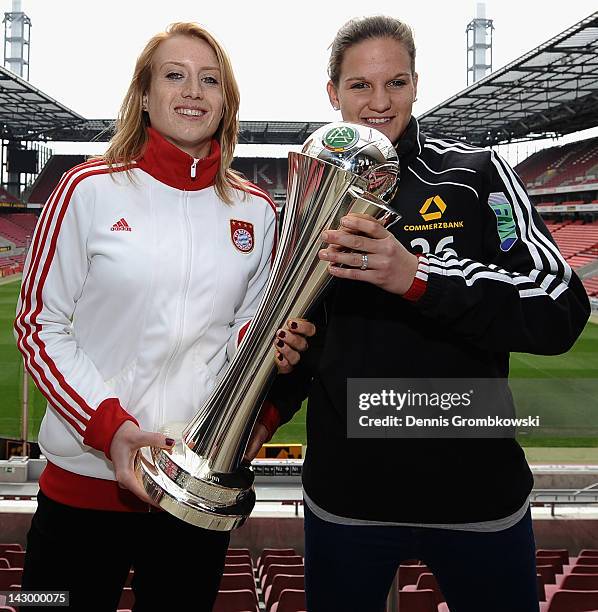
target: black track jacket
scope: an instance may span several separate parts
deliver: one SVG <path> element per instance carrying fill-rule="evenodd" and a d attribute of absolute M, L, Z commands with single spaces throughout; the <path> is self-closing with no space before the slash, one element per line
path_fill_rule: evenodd
<path fill-rule="evenodd" d="M 534 481 L 520 446 L 512 439 L 346 439 L 346 382 L 349 377 L 389 377 L 491 378 L 508 376 L 510 351 L 544 354 L 566 353 L 582 331 L 590 314 L 589 301 L 581 282 L 564 261 L 516 174 L 497 153 L 458 142 L 424 137 L 414 117 L 398 144 L 402 178 L 393 205 L 403 216 L 390 230 L 412 253 L 426 253 L 428 264 L 419 267 L 427 285 L 425 293 L 415 304 L 364 282 L 335 279 L 322 305 L 310 316 L 319 328 L 297 368 L 290 375 L 278 376 L 269 396 L 281 415 L 281 422 L 289 421 L 307 396 L 307 454 L 303 470 L 303 485 L 308 495 L 319 507 L 339 516 L 380 521 L 455 524 L 505 518 L 523 506 Z"/>

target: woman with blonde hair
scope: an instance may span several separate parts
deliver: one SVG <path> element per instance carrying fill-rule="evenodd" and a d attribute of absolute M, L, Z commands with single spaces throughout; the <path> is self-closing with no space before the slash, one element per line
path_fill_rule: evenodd
<path fill-rule="evenodd" d="M 135 610 L 176 609 L 211 610 L 218 590 L 229 534 L 195 528 L 154 507 L 132 471 L 135 454 L 144 445 L 167 449 L 175 443 L 161 428 L 166 422 L 189 421 L 209 393 L 234 352 L 257 307 L 269 273 L 276 240 L 276 211 L 269 197 L 230 168 L 238 133 L 239 92 L 227 53 L 208 31 L 194 23 L 176 23 L 150 40 L 139 57 L 117 121 L 116 132 L 105 155 L 74 168 L 65 174 L 43 209 L 27 260 L 15 323 L 17 341 L 27 367 L 49 404 L 39 432 L 39 444 L 49 463 L 41 477 L 37 508 L 29 534 L 22 586 L 23 590 L 69 591 L 71 610 L 115 610 L 130 569 L 134 569 Z M 297 361 L 313 326 L 299 320 L 276 338 L 276 360 L 281 372 L 288 372 Z M 249 445 L 251 458 L 273 429 L 272 416 L 264 410 Z"/>

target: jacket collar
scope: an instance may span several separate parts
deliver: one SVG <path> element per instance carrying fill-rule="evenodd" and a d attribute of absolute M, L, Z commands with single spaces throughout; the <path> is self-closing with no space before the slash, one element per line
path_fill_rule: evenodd
<path fill-rule="evenodd" d="M 137 161 L 137 166 L 161 182 L 171 187 L 182 190 L 195 191 L 214 185 L 220 165 L 221 148 L 217 140 L 212 138 L 210 152 L 208 156 L 197 161 L 192 157 L 168 141 L 153 128 L 148 127 L 148 140 L 141 156 Z"/>
<path fill-rule="evenodd" d="M 425 139 L 424 135 L 420 132 L 418 120 L 412 116 L 405 130 L 397 143 L 396 148 L 402 170 L 405 170 L 410 163 L 422 152 Z"/>

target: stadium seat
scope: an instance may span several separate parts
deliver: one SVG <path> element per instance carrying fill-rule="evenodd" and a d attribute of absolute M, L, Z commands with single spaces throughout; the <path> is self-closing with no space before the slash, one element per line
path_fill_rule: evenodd
<path fill-rule="evenodd" d="M 277 564 L 269 566 L 267 572 L 262 577 L 260 585 L 264 593 L 266 589 L 272 583 L 275 576 L 280 574 L 293 575 L 304 575 L 305 569 L 304 564 L 290 565 L 282 565 Z"/>
<path fill-rule="evenodd" d="M 12 584 L 20 584 L 23 570 L 20 568 L 0 568 L 0 591 L 9 590 Z"/>
<path fill-rule="evenodd" d="M 244 555 L 251 556 L 248 548 L 229 548 L 226 553 L 227 556 L 231 556 Z"/>
<path fill-rule="evenodd" d="M 134 593 L 131 587 L 124 587 L 119 601 L 118 607 L 124 609 L 131 609 L 134 607 L 135 599 Z"/>
<path fill-rule="evenodd" d="M 399 612 L 438 612 L 438 606 L 435 599 L 435 593 L 431 590 L 419 590 L 409 591 L 401 590 L 398 592 Z"/>
<path fill-rule="evenodd" d="M 537 565 L 536 568 L 537 574 L 541 576 L 543 580 L 544 584 L 556 584 L 556 569 L 551 565 Z"/>
<path fill-rule="evenodd" d="M 4 557 L 3 553 L 9 550 L 22 551 L 23 549 L 20 544 L 16 543 L 1 543 L 0 546 L 0 557 Z"/>
<path fill-rule="evenodd" d="M 257 603 L 257 597 L 255 581 L 253 575 L 248 573 L 238 573 L 234 574 L 224 574 L 222 577 L 219 588 L 221 590 L 242 590 L 247 589 L 252 590 L 255 594 Z"/>
<path fill-rule="evenodd" d="M 400 590 L 405 586 L 411 584 L 416 584 L 421 574 L 430 572 L 426 565 L 400 565 L 398 572 L 398 586 Z"/>
<path fill-rule="evenodd" d="M 304 612 L 307 610 L 307 606 L 305 596 L 305 591 L 296 589 L 285 589 L 281 594 L 278 602 L 274 603 L 271 609 L 271 612 Z"/>
<path fill-rule="evenodd" d="M 272 605 L 278 601 L 283 590 L 288 589 L 305 590 L 305 579 L 304 575 L 298 575 L 278 574 L 273 579 L 272 583 L 266 589 L 264 595 L 264 601 L 267 611 L 271 610 Z"/>
<path fill-rule="evenodd" d="M 541 557 L 541 565 L 551 565 L 555 570 L 556 574 L 563 574 L 563 566 L 565 565 L 561 556 L 550 556 L 546 555 Z"/>
<path fill-rule="evenodd" d="M 239 590 L 219 590 L 214 607 L 212 612 L 259 612 L 258 604 L 255 598 L 255 593 L 249 589 L 243 589 Z"/>
<path fill-rule="evenodd" d="M 542 603 L 540 609 L 541 612 L 592 612 L 598 609 L 598 591 L 580 591 L 558 590 L 551 596 L 546 604 Z"/>
<path fill-rule="evenodd" d="M 1 559 L 0 557 L 0 568 L 10 568 L 10 565 L 7 559 L 2 557 Z"/>
<path fill-rule="evenodd" d="M 538 599 L 541 603 L 542 602 L 546 601 L 546 597 L 545 584 L 543 578 L 540 574 L 537 574 L 537 585 Z"/>
<path fill-rule="evenodd" d="M 250 564 L 253 568 L 253 563 L 251 558 L 249 554 L 230 555 L 227 553 L 225 560 L 225 564 L 241 564 L 239 563 Z"/>
<path fill-rule="evenodd" d="M 563 562 L 565 565 L 569 563 L 569 554 L 567 549 L 538 549 L 536 552 L 536 557 L 538 561 L 543 557 L 552 557 L 556 556 L 562 558 Z"/>
<path fill-rule="evenodd" d="M 583 557 L 591 557 L 598 558 L 598 549 L 584 549 L 580 551 L 578 558 Z"/>
<path fill-rule="evenodd" d="M 569 574 L 564 576 L 562 580 L 558 584 L 552 585 L 546 585 L 545 590 L 546 600 L 549 600 L 554 593 L 558 590 L 581 591 L 598 591 L 598 575 L 592 574 Z"/>
<path fill-rule="evenodd" d="M 253 563 L 249 549 L 243 548 L 229 548 L 226 553 L 226 559 L 228 563 L 249 563 L 253 565 Z"/>
<path fill-rule="evenodd" d="M 437 605 L 446 600 L 445 599 L 442 593 L 435 577 L 432 573 L 427 572 L 420 575 L 416 584 L 415 585 L 411 584 L 407 585 L 402 589 L 403 591 L 428 590 L 432 590 L 435 598 L 435 604 Z"/>
<path fill-rule="evenodd" d="M 598 574 L 598 563 L 595 565 L 574 565 L 571 569 L 570 573 L 575 574 Z"/>
<path fill-rule="evenodd" d="M 257 565 L 258 571 L 261 566 L 262 561 L 267 555 L 286 556 L 293 556 L 297 555 L 295 549 L 291 548 L 265 548 L 260 555 L 257 560 Z"/>
<path fill-rule="evenodd" d="M 598 559 L 597 557 L 585 556 L 581 557 L 581 556 L 576 559 L 575 565 L 597 565 L 598 563 Z"/>
<path fill-rule="evenodd" d="M 1 556 L 7 560 L 11 568 L 24 568 L 25 551 L 5 551 Z"/>
<path fill-rule="evenodd" d="M 236 574 L 240 573 L 253 574 L 253 567 L 248 563 L 235 563 L 233 564 L 225 563 L 224 570 L 223 574 Z"/>
<path fill-rule="evenodd" d="M 262 562 L 260 567 L 258 571 L 258 578 L 260 579 L 267 572 L 268 568 L 272 565 L 296 565 L 303 564 L 303 557 L 296 555 L 288 555 L 284 556 L 272 555 L 267 555 L 266 557 L 262 557 Z"/>

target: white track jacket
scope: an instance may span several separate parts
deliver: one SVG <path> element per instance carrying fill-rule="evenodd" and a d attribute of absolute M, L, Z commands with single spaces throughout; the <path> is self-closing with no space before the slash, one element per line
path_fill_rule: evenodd
<path fill-rule="evenodd" d="M 240 340 L 241 334 L 255 312 L 267 280 L 275 244 L 276 214 L 274 205 L 263 191 L 251 185 L 246 194 L 236 190 L 232 206 L 221 202 L 213 186 L 220 160 L 220 146 L 213 140 L 210 156 L 196 161 L 149 128 L 150 138 L 143 156 L 131 167 L 131 178 L 121 168 L 113 173 L 102 160 L 81 164 L 64 175 L 45 206 L 34 234 L 25 267 L 15 326 L 16 338 L 29 372 L 49 403 L 39 434 L 39 445 L 50 464 L 39 482 L 44 493 L 58 501 L 80 507 L 115 510 L 139 509 L 116 485 L 112 464 L 107 457 L 113 434 L 127 418 L 136 421 L 143 430 L 156 431 L 166 422 L 190 420 L 212 389 Z"/>

